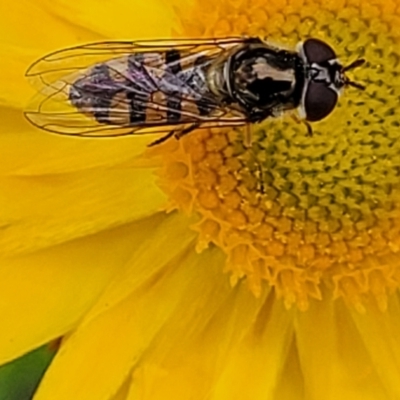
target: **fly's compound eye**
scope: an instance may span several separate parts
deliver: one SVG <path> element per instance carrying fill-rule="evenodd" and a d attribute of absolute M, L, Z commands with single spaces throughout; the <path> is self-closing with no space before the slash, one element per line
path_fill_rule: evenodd
<path fill-rule="evenodd" d="M 322 41 L 318 39 L 311 38 L 306 40 L 302 45 L 304 54 L 309 64 L 315 63 L 319 64 L 324 63 L 330 60 L 336 59 L 336 55 L 333 49 L 329 45 Z"/>
<path fill-rule="evenodd" d="M 316 82 L 310 81 L 305 94 L 303 107 L 305 112 L 305 119 L 308 121 L 313 122 L 321 120 L 331 113 L 336 105 L 337 104 L 338 96 L 337 92 L 327 87 L 325 83 L 321 82 Z"/>

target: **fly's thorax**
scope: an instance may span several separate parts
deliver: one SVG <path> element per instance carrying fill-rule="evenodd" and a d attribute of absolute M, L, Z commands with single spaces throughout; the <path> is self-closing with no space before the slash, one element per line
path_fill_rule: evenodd
<path fill-rule="evenodd" d="M 272 114 L 284 110 L 295 108 L 299 105 L 304 81 L 304 69 L 302 61 L 298 54 L 284 50 L 278 50 L 270 47 L 264 44 L 255 45 L 254 44 L 239 52 L 232 58 L 231 65 L 231 69 L 230 84 L 232 92 L 240 104 L 246 109 L 255 108 L 261 110 L 270 110 Z"/>

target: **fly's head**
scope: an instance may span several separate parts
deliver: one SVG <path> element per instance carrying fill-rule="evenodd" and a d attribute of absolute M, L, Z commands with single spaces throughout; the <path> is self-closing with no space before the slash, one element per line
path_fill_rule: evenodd
<path fill-rule="evenodd" d="M 333 111 L 337 103 L 341 91 L 347 86 L 351 86 L 361 90 L 366 88 L 362 85 L 350 80 L 346 75 L 347 71 L 361 66 L 366 61 L 363 59 L 359 59 L 347 66 L 343 66 L 338 60 L 334 50 L 326 43 L 318 39 L 308 39 L 304 42 L 299 44 L 299 53 L 303 60 L 305 65 L 305 81 L 300 106 L 300 114 L 306 121 L 315 122 L 323 119 Z"/>

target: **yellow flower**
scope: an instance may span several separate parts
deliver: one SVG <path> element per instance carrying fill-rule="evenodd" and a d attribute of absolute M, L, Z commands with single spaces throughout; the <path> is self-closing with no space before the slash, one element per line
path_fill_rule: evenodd
<path fill-rule="evenodd" d="M 0 321 L 0 360 L 3 364 L 57 337 L 64 336 L 62 346 L 37 391 L 35 400 L 170 399 L 392 400 L 400 398 L 399 252 L 400 248 L 399 181 L 400 174 L 398 101 L 400 93 L 400 6 L 388 0 L 361 1 L 283 0 L 205 0 L 188 3 L 149 1 L 42 0 L 35 2 L 1 2 L 0 53 L 3 68 L 0 77 L 1 154 L 0 173 Z M 33 129 L 24 121 L 21 110 L 33 91 L 22 77 L 26 67 L 38 57 L 54 49 L 95 40 L 170 37 L 176 35 L 191 37 L 245 35 L 267 37 L 270 41 L 290 48 L 306 37 L 317 37 L 333 45 L 343 63 L 364 56 L 367 66 L 354 71 L 354 79 L 366 85 L 365 93 L 349 87 L 331 116 L 314 126 L 311 138 L 304 126 L 286 118 L 270 120 L 255 128 L 252 151 L 245 149 L 240 131 L 229 129 L 202 130 L 146 151 L 146 144 L 155 138 L 141 137 L 95 140 L 58 137 Z"/>

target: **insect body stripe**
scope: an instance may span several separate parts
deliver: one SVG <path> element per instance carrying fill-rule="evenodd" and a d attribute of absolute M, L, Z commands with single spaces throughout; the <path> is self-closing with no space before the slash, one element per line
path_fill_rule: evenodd
<path fill-rule="evenodd" d="M 176 94 L 168 95 L 167 100 L 167 121 L 170 123 L 178 122 L 181 120 L 182 102 L 182 97 L 180 93 L 176 92 Z"/>
<path fill-rule="evenodd" d="M 133 124 L 138 124 L 146 122 L 146 114 L 147 104 L 150 98 L 150 95 L 146 96 L 142 94 L 139 94 L 135 91 L 129 91 L 127 94 L 127 98 L 129 99 L 130 109 L 130 122 Z"/>
<path fill-rule="evenodd" d="M 176 74 L 182 71 L 182 67 L 180 62 L 181 58 L 180 52 L 177 50 L 173 49 L 166 52 L 165 55 L 166 64 L 168 65 L 167 69 L 170 73 L 175 74 Z"/>
<path fill-rule="evenodd" d="M 182 94 L 177 91 L 168 94 L 166 99 L 167 111 L 167 119 L 168 123 L 175 123 L 181 121 L 182 101 Z M 164 75 L 167 80 L 169 77 L 174 76 L 182 72 L 181 60 L 180 51 L 173 49 L 166 52 L 165 56 L 167 68 Z"/>
<path fill-rule="evenodd" d="M 147 71 L 143 64 L 144 60 L 144 56 L 140 53 L 129 55 L 127 65 L 128 70 L 127 70 L 130 81 L 128 85 L 130 88 L 127 93 L 127 97 L 129 102 L 130 123 L 134 125 L 140 124 L 146 122 L 146 113 L 147 105 L 150 99 L 150 92 L 141 90 L 140 84 L 143 80 L 151 87 L 153 86 L 151 81 L 149 81 Z"/>
<path fill-rule="evenodd" d="M 108 114 L 110 106 L 112 101 L 113 95 L 109 89 L 107 85 L 111 80 L 110 72 L 108 66 L 104 64 L 100 64 L 93 68 L 93 75 L 100 78 L 105 82 L 105 89 L 100 97 L 97 88 L 89 89 L 89 94 L 95 99 L 96 105 L 96 110 L 93 116 L 101 123 L 108 123 Z M 83 86 L 82 89 L 84 91 L 86 90 Z M 94 82 L 94 86 L 98 81 Z M 71 91 L 70 96 L 73 95 Z M 76 88 L 79 88 L 78 84 Z"/>

